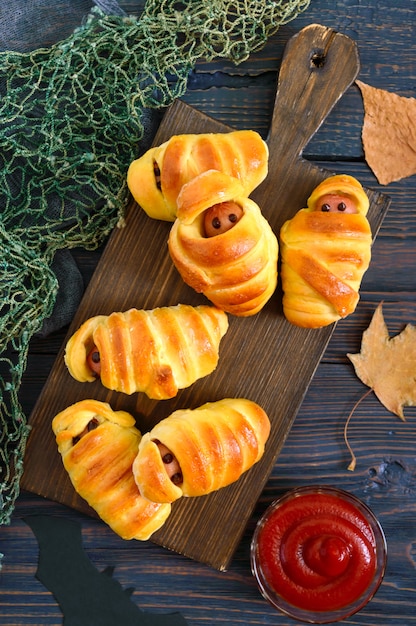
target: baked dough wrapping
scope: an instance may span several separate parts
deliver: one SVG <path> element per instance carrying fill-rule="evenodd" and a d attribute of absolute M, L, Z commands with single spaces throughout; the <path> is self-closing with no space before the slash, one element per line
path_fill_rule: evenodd
<path fill-rule="evenodd" d="M 262 408 L 253 401 L 242 398 L 226 398 L 215 402 L 207 403 L 193 410 L 189 409 L 177 410 L 156 425 L 150 432 L 145 434 L 140 442 L 138 454 L 133 464 L 133 471 L 136 482 L 143 496 L 154 502 L 172 502 L 183 496 L 201 496 L 217 490 L 234 482 L 261 458 L 270 432 L 270 423 L 268 417 Z M 175 470 L 170 469 L 171 463 L 164 462 L 165 451 L 161 452 L 161 446 L 174 458 Z M 170 476 L 171 471 L 175 472 L 174 476 Z"/>
<path fill-rule="evenodd" d="M 308 200 L 307 208 L 302 209 L 291 219 L 285 222 L 281 229 L 280 236 L 281 268 L 280 272 L 283 291 L 283 308 L 286 318 L 292 323 L 300 327 L 316 328 L 326 326 L 354 312 L 359 300 L 359 290 L 363 276 L 370 263 L 372 238 L 370 226 L 366 217 L 369 206 L 369 200 L 360 183 L 353 177 L 346 175 L 336 175 L 328 178 L 315 188 Z"/>
<path fill-rule="evenodd" d="M 125 539 L 146 540 L 163 525 L 171 511 L 170 504 L 155 504 L 142 497 L 134 479 L 132 471 L 132 464 L 136 456 L 141 434 L 135 427 L 135 420 L 131 415 L 123 411 L 113 411 L 108 404 L 94 400 L 83 400 L 70 406 L 55 416 L 52 422 L 52 427 L 64 466 L 76 491 L 118 535 Z"/>
<path fill-rule="evenodd" d="M 143 155 L 131 163 L 127 175 L 127 184 L 134 199 L 150 217 L 161 220 L 174 221 L 176 214 L 176 199 L 183 185 L 202 172 L 213 169 L 226 173 L 240 180 L 243 186 L 244 194 L 248 196 L 266 177 L 268 169 L 268 147 L 257 132 L 250 130 L 242 130 L 225 133 L 189 134 L 175 135 L 159 146 L 151 148 Z"/>
<path fill-rule="evenodd" d="M 241 181 L 222 172 L 211 170 L 201 174 L 184 185 L 178 196 L 177 207 L 177 218 L 172 226 L 168 242 L 169 251 L 173 262 L 185 282 L 197 292 L 202 293 L 216 306 L 227 312 L 236 316 L 249 316 L 255 314 L 262 309 L 275 290 L 277 282 L 277 268 L 278 246 L 277 239 L 268 222 L 255 202 L 245 196 Z M 204 227 L 204 215 L 207 210 L 226 202 L 232 202 L 238 208 L 242 215 L 230 229 L 215 236 L 207 236 Z"/>
<path fill-rule="evenodd" d="M 220 342 L 228 328 L 228 317 L 222 310 L 206 305 L 195 306 L 181 304 L 174 306 L 143 310 L 131 309 L 125 312 L 115 312 L 107 316 L 99 315 L 86 320 L 66 344 L 65 361 L 71 376 L 81 382 L 92 382 L 97 378 L 89 364 L 88 355 L 95 350 L 99 353 L 100 377 L 103 387 L 128 394 L 143 392 L 150 398 L 158 400 L 172 398 L 182 389 L 214 371 L 218 363 Z"/>

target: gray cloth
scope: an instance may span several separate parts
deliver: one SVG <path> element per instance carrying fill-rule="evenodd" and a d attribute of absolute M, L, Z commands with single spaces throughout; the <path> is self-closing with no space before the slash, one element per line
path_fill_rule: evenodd
<path fill-rule="evenodd" d="M 125 13 L 116 0 L 57 0 L 53 1 L 49 0 L 8 0 L 0 4 L 0 50 L 13 50 L 21 52 L 27 52 L 42 47 L 49 46 L 69 36 L 74 29 L 79 26 L 92 7 L 98 6 L 103 12 L 114 15 L 121 15 Z"/>
<path fill-rule="evenodd" d="M 84 282 L 80 271 L 70 251 L 63 249 L 56 252 L 51 268 L 55 275 L 58 281 L 59 287 L 53 312 L 51 316 L 44 320 L 41 330 L 35 336 L 42 338 L 64 327 L 71 321 L 79 305 L 84 292 Z"/>

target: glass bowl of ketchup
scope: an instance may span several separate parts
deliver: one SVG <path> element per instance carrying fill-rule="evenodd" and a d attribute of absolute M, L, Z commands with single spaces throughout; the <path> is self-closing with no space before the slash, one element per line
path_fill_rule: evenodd
<path fill-rule="evenodd" d="M 251 542 L 251 568 L 263 597 L 283 613 L 300 621 L 315 624 L 325 624 L 342 620 L 354 614 L 366 605 L 375 594 L 383 579 L 387 556 L 386 540 L 381 526 L 370 509 L 356 497 L 345 491 L 327 486 L 313 486 L 294 489 L 271 504 L 258 522 Z"/>

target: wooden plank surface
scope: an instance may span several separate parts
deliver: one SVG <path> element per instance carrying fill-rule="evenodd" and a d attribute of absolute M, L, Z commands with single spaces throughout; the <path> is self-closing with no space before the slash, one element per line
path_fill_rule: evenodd
<path fill-rule="evenodd" d="M 163 528 L 151 538 L 156 543 L 219 569 L 227 569 L 249 518 L 274 465 L 333 330 L 333 326 L 318 330 L 299 329 L 287 323 L 282 314 L 279 288 L 261 313 L 249 319 L 230 318 L 230 327 L 221 347 L 219 367 L 213 374 L 178 394 L 175 399 L 161 402 L 150 401 L 140 393 L 127 397 L 105 389 L 97 382 L 82 385 L 71 379 L 63 362 L 63 346 L 31 416 L 32 432 L 28 442 L 22 488 L 91 514 L 91 510 L 75 493 L 62 466 L 50 427 L 53 416 L 68 405 L 83 398 L 92 397 L 109 402 L 115 410 L 122 408 L 134 414 L 140 430 L 144 431 L 179 407 L 196 407 L 206 401 L 228 396 L 243 396 L 255 400 L 265 408 L 272 422 L 272 432 L 263 459 L 235 484 L 203 498 L 183 499 L 173 504 L 173 512 Z M 253 195 L 277 234 L 283 221 L 302 207 L 311 191 L 328 173 L 302 159 L 302 150 L 360 71 L 356 46 L 349 38 L 317 24 L 305 29 L 289 42 L 282 62 L 272 123 L 268 139 L 270 153 L 269 176 Z M 87 317 L 100 313 L 105 314 L 130 308 L 151 308 L 185 302 L 196 305 L 204 300 L 183 283 L 173 267 L 166 246 L 170 225 L 150 219 L 133 203 L 129 209 L 125 228 L 114 231 L 92 278 L 78 312 L 68 332 L 69 337 Z M 167 112 L 155 140 L 155 145 L 180 132 L 221 132 L 229 129 L 178 100 Z M 376 236 L 390 201 L 381 194 L 369 191 L 371 204 L 369 214 L 372 231 Z"/>

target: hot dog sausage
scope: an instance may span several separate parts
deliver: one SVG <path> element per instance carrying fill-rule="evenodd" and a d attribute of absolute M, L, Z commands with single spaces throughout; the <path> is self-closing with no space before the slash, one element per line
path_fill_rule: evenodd
<path fill-rule="evenodd" d="M 228 231 L 240 220 L 243 214 L 243 211 L 240 205 L 232 201 L 227 201 L 221 203 L 215 204 L 205 211 L 204 218 L 204 228 L 206 237 L 212 237 Z"/>

